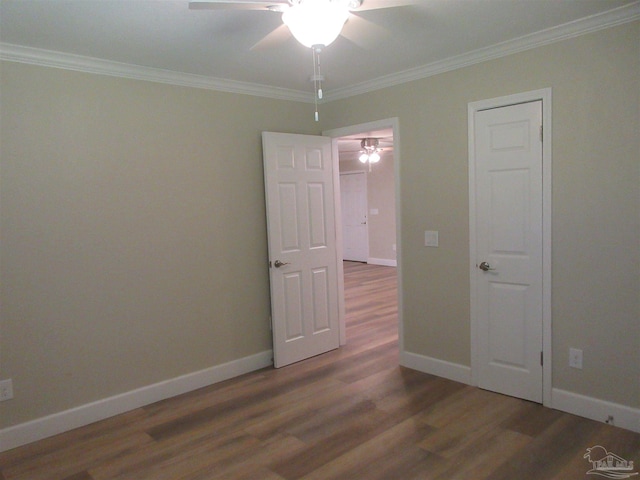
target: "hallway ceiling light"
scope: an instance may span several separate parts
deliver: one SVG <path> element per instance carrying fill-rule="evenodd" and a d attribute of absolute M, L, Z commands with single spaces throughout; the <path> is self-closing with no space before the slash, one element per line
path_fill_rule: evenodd
<path fill-rule="evenodd" d="M 376 138 L 364 138 L 361 142 L 362 149 L 359 154 L 359 160 L 364 164 L 369 164 L 369 172 L 371 172 L 371 168 L 372 164 L 379 162 L 381 158 L 382 149 L 378 147 L 380 141 Z"/>
<path fill-rule="evenodd" d="M 380 141 L 376 138 L 364 138 L 361 142 L 362 149 L 359 155 L 359 160 L 364 164 L 369 163 L 369 166 L 374 163 L 377 163 L 381 158 L 380 153 L 384 150 L 378 147 Z"/>

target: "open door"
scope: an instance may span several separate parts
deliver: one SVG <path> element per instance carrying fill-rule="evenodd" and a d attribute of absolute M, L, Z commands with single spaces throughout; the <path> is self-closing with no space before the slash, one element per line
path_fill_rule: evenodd
<path fill-rule="evenodd" d="M 331 138 L 325 137 L 267 132 L 263 132 L 263 152 L 267 215 L 274 363 L 277 368 L 335 349 L 339 347 L 339 292 L 335 222 L 334 183 Z"/>

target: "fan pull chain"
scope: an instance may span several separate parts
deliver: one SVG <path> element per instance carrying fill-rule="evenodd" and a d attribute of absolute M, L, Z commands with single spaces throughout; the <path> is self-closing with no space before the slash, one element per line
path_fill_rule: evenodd
<path fill-rule="evenodd" d="M 315 121 L 318 122 L 319 120 L 318 107 L 318 100 L 323 98 L 322 85 L 322 76 L 320 70 L 320 58 L 321 46 L 316 45 L 312 47 L 313 57 L 314 71 L 313 75 L 314 89 L 315 113 Z"/>
<path fill-rule="evenodd" d="M 321 49 L 317 48 L 316 52 L 317 70 L 318 87 L 317 89 L 318 99 L 322 100 L 323 97 L 322 84 L 323 77 L 320 70 L 320 55 Z"/>

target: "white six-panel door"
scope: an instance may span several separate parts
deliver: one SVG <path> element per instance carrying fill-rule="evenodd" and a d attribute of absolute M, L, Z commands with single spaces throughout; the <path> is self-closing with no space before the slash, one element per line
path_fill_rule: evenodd
<path fill-rule="evenodd" d="M 263 150 L 266 193 L 274 358 L 274 366 L 281 367 L 339 347 L 339 329 L 337 260 L 331 138 L 325 137 L 263 132 Z"/>
<path fill-rule="evenodd" d="M 368 251 L 368 237 L 367 214 L 368 207 L 367 198 L 367 182 L 366 173 L 362 172 L 340 174 L 341 203 L 342 207 L 343 241 L 343 259 L 352 261 L 367 262 L 369 254 Z"/>
<path fill-rule="evenodd" d="M 536 101 L 475 112 L 474 120 L 475 170 L 475 273 L 472 277 L 476 298 L 474 315 L 477 323 L 477 378 L 479 387 L 541 403 L 543 393 L 541 356 L 543 339 L 542 310 L 542 273 L 542 101 Z"/>

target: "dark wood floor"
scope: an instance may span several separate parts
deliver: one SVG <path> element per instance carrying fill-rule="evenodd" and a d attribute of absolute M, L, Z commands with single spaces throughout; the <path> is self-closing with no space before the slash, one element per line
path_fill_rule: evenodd
<path fill-rule="evenodd" d="M 396 287 L 395 268 L 345 262 L 348 345 L 340 349 L 279 370 L 266 369 L 138 409 L 107 420 L 0 454 L 0 480 L 21 479 L 109 480 L 113 479 L 186 480 L 225 479 L 275 480 L 308 479 L 390 479 L 449 479 L 560 480 L 602 477 L 586 474 L 592 465 L 583 457 L 587 448 L 599 445 L 640 467 L 640 435 L 631 432 L 411 370 L 398 367 Z"/>

